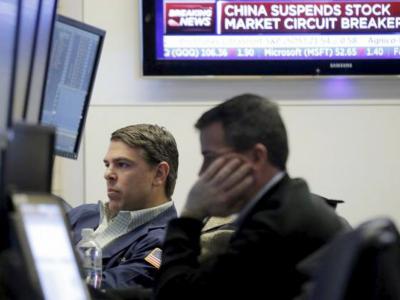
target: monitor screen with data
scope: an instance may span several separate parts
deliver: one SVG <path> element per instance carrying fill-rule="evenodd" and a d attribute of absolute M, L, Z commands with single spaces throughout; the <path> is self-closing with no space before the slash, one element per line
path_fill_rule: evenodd
<path fill-rule="evenodd" d="M 98 64 L 100 57 L 105 32 L 102 30 L 66 17 L 59 16 L 56 20 L 49 68 L 45 92 L 44 103 L 41 113 L 41 123 L 54 126 L 56 129 L 56 138 L 55 153 L 60 156 L 77 159 L 80 144 L 95 78 Z"/>

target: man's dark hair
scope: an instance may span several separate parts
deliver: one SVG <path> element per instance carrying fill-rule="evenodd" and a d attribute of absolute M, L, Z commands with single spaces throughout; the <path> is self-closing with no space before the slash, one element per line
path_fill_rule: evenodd
<path fill-rule="evenodd" d="M 260 96 L 251 94 L 243 94 L 232 98 L 220 104 L 204 113 L 195 124 L 195 127 L 200 130 L 216 122 L 221 122 L 225 135 L 226 143 L 238 151 L 244 151 L 249 149 L 257 143 L 261 143 L 266 146 L 270 163 L 282 170 L 286 170 L 286 163 L 288 156 L 288 142 L 286 130 L 282 119 L 279 112 L 279 107 L 273 102 Z"/>
<path fill-rule="evenodd" d="M 121 141 L 132 148 L 138 148 L 143 150 L 142 153 L 144 160 L 150 165 L 156 165 L 161 162 L 164 161 L 168 163 L 170 168 L 166 183 L 165 189 L 167 197 L 171 198 L 175 187 L 177 177 L 179 156 L 176 142 L 172 134 L 164 128 L 157 125 L 145 124 L 136 124 L 119 129 L 113 132 L 111 136 L 111 141 Z"/>

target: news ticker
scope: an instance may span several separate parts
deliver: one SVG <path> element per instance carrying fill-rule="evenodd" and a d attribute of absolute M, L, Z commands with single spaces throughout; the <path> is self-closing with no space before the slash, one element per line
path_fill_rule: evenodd
<path fill-rule="evenodd" d="M 220 59 L 224 58 L 229 59 L 253 59 L 276 59 L 308 59 L 343 59 L 350 58 L 363 59 L 376 58 L 387 59 L 400 58 L 400 47 L 391 48 L 383 47 L 374 47 L 362 48 L 348 47 L 318 48 L 271 48 L 267 49 L 253 48 L 244 48 L 172 48 L 164 49 L 164 59 L 187 59 L 191 58 L 195 59 L 199 58 L 206 59 Z"/>
<path fill-rule="evenodd" d="M 337 35 L 313 35 L 249 36 L 203 36 L 199 37 L 187 36 L 165 36 L 163 52 L 161 59 L 195 59 L 199 58 L 204 59 L 230 59 L 234 60 L 247 59 L 342 59 L 350 58 L 355 59 L 396 59 L 400 58 L 400 35 L 353 35 L 349 36 Z"/>

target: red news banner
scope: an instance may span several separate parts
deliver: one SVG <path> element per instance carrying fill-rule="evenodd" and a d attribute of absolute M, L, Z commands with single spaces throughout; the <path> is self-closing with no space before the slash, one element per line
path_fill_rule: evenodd
<path fill-rule="evenodd" d="M 165 4 L 165 34 L 246 34 L 263 33 L 267 34 L 278 33 L 350 33 L 379 33 L 400 32 L 400 1 L 332 1 L 328 3 L 324 1 L 303 2 L 299 1 L 281 1 L 277 2 L 257 1 L 205 1 L 201 3 L 197 2 L 176 2 L 170 1 Z"/>

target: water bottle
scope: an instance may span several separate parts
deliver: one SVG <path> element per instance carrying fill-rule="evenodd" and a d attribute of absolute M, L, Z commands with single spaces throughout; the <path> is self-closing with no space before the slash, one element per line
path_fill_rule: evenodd
<path fill-rule="evenodd" d="M 84 271 L 86 283 L 96 288 L 100 288 L 101 284 L 102 276 L 102 250 L 101 248 L 94 239 L 94 232 L 92 228 L 83 228 L 81 233 L 82 239 L 77 245 L 77 250 L 80 256 Z"/>

